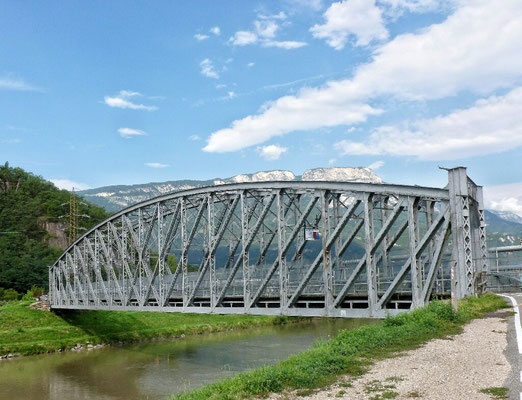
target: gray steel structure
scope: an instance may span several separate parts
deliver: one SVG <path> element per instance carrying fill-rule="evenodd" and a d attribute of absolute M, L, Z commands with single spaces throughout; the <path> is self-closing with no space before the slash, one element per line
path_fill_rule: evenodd
<path fill-rule="evenodd" d="M 522 245 L 510 245 L 512 246 L 491 247 L 488 249 L 490 256 L 490 267 L 487 280 L 488 290 L 499 292 L 516 292 L 522 290 Z"/>
<path fill-rule="evenodd" d="M 478 276 L 488 268 L 482 188 L 467 177 L 465 167 L 448 169 L 449 185 L 443 189 L 413 186 L 359 183 L 303 181 L 226 184 L 171 193 L 129 207 L 91 229 L 69 247 L 50 269 L 50 300 L 52 309 L 101 309 L 236 314 L 349 317 L 383 317 L 425 305 L 436 293 L 449 295 L 450 286 L 456 298 L 471 296 L 481 289 Z M 305 229 L 319 230 L 323 238 L 316 242 L 305 240 Z"/>

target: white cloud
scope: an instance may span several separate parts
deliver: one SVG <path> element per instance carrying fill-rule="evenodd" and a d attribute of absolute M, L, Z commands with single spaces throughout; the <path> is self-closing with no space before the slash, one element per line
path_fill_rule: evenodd
<path fill-rule="evenodd" d="M 119 132 L 121 137 L 128 139 L 133 137 L 136 136 L 143 136 L 148 134 L 142 130 L 123 127 L 118 129 L 118 133 Z"/>
<path fill-rule="evenodd" d="M 287 19 L 288 18 L 286 14 L 282 11 L 281 10 L 278 14 L 268 15 L 258 14 L 257 17 L 260 20 L 279 20 L 283 21 Z"/>
<path fill-rule="evenodd" d="M 510 211 L 522 216 L 522 182 L 509 184 L 485 186 L 484 189 L 484 197 L 486 208 L 488 208 L 499 211 Z"/>
<path fill-rule="evenodd" d="M 190 137 L 189 135 L 189 140 L 193 141 L 197 141 L 201 140 L 201 139 L 199 135 L 191 135 Z"/>
<path fill-rule="evenodd" d="M 315 25 L 310 30 L 315 38 L 321 39 L 325 39 L 328 44 L 337 50 L 343 49 L 351 36 L 356 37 L 356 46 L 365 46 L 376 40 L 384 40 L 388 38 L 388 32 L 384 24 L 381 9 L 377 7 L 374 0 L 346 0 L 334 3 L 328 8 L 324 14 L 325 22 L 323 25 Z"/>
<path fill-rule="evenodd" d="M 199 34 L 195 34 L 194 37 L 196 39 L 199 41 L 202 41 L 207 39 L 210 37 L 207 35 L 201 34 L 197 33 Z"/>
<path fill-rule="evenodd" d="M 150 163 L 145 163 L 146 166 L 153 168 L 165 168 L 170 166 L 169 164 L 165 164 L 154 162 L 148 162 Z"/>
<path fill-rule="evenodd" d="M 221 32 L 220 28 L 217 26 L 210 28 L 210 32 L 217 36 L 219 36 Z"/>
<path fill-rule="evenodd" d="M 328 162 L 329 165 L 333 165 L 337 160 L 335 158 L 333 159 L 329 159 Z"/>
<path fill-rule="evenodd" d="M 247 64 L 247 68 L 248 66 L 249 68 L 254 66 L 256 64 L 254 62 L 250 62 Z"/>
<path fill-rule="evenodd" d="M 224 152 L 235 151 L 264 142 L 275 136 L 281 135 L 294 130 L 308 130 L 328 126 L 332 126 L 355 123 L 365 121 L 368 115 L 376 115 L 382 112 L 366 104 L 358 103 L 348 104 L 334 101 L 328 102 L 319 102 L 311 101 L 307 103 L 299 101 L 293 96 L 285 96 L 265 107 L 266 111 L 259 115 L 251 116 L 233 122 L 232 127 L 223 129 L 213 133 L 209 138 L 207 144 L 203 150 L 209 152 Z M 302 89 L 301 94 L 305 91 L 314 91 L 314 89 Z"/>
<path fill-rule="evenodd" d="M 405 12 L 416 13 L 420 13 L 435 12 L 443 10 L 448 10 L 456 6 L 458 0 L 377 0 L 378 4 L 385 8 L 385 12 L 394 16 L 398 16 Z"/>
<path fill-rule="evenodd" d="M 258 39 L 257 35 L 253 32 L 249 31 L 238 31 L 229 39 L 229 43 L 233 45 L 239 46 L 243 46 L 252 44 L 257 43 Z"/>
<path fill-rule="evenodd" d="M 41 91 L 41 89 L 33 86 L 29 84 L 23 80 L 18 78 L 6 77 L 0 77 L 0 90 L 4 90 L 27 91 Z"/>
<path fill-rule="evenodd" d="M 307 43 L 305 42 L 293 41 L 275 41 L 271 40 L 269 41 L 264 41 L 263 43 L 263 47 L 275 47 L 285 49 L 294 49 L 302 47 L 307 45 Z"/>
<path fill-rule="evenodd" d="M 383 165 L 384 167 L 385 162 L 381 160 L 380 160 L 371 164 L 366 168 L 368 168 L 374 171 L 376 171 L 382 167 Z"/>
<path fill-rule="evenodd" d="M 267 145 L 269 146 L 264 146 L 260 148 L 258 148 L 258 151 L 261 157 L 268 161 L 274 161 L 279 159 L 281 155 L 285 153 L 288 149 L 286 147 L 282 147 L 278 145 Z"/>
<path fill-rule="evenodd" d="M 119 93 L 119 96 L 129 98 L 127 97 L 131 97 L 142 96 L 142 94 L 138 92 L 134 91 L 125 90 L 121 90 Z"/>
<path fill-rule="evenodd" d="M 296 41 L 279 41 L 275 40 L 276 34 L 280 27 L 276 20 L 285 20 L 287 17 L 283 11 L 275 15 L 258 15 L 258 19 L 254 21 L 254 31 L 237 31 L 233 36 L 229 38 L 228 43 L 237 46 L 243 46 L 255 44 L 260 44 L 264 47 L 275 47 L 289 50 L 305 46 L 308 43 Z"/>
<path fill-rule="evenodd" d="M 207 58 L 200 63 L 201 73 L 205 76 L 209 78 L 218 79 L 219 75 L 215 69 L 213 64 L 211 60 Z"/>
<path fill-rule="evenodd" d="M 90 188 L 90 186 L 86 184 L 73 181 L 66 179 L 50 179 L 50 180 L 54 185 L 60 189 L 64 189 L 69 191 L 76 190 L 85 190 Z"/>
<path fill-rule="evenodd" d="M 135 97 L 143 96 L 138 92 L 129 91 L 125 90 L 121 90 L 118 95 L 112 96 L 104 96 L 104 103 L 111 107 L 126 109 L 128 109 L 154 111 L 159 108 L 155 106 L 150 106 L 142 104 L 137 104 L 128 99 Z"/>
<path fill-rule="evenodd" d="M 381 127 L 371 134 L 367 142 L 357 142 L 346 140 L 337 143 L 336 147 L 344 154 L 386 154 L 402 156 L 414 156 L 420 159 L 429 160 L 448 160 L 496 153 L 522 146 L 522 87 L 513 90 L 504 96 L 494 96 L 477 101 L 474 106 L 467 109 L 454 111 L 448 115 L 406 123 L 401 126 L 387 126 Z"/>
<path fill-rule="evenodd" d="M 255 20 L 254 24 L 257 34 L 258 35 L 263 38 L 271 39 L 275 37 L 276 33 L 276 32 L 279 28 L 278 24 L 271 20 Z"/>
<path fill-rule="evenodd" d="M 370 62 L 357 68 L 352 79 L 331 81 L 319 88 L 302 88 L 297 95 L 283 97 L 264 105 L 260 114 L 252 115 L 233 122 L 230 127 L 212 133 L 204 150 L 211 152 L 233 151 L 264 142 L 275 136 L 298 130 L 308 130 L 339 125 L 349 125 L 364 121 L 370 116 L 383 112 L 366 103 L 371 100 L 384 96 L 390 96 L 403 100 L 419 100 L 440 99 L 466 91 L 477 93 L 489 93 L 496 88 L 508 88 L 522 79 L 522 26 L 522 2 L 518 0 L 504 0 L 500 8 L 497 3 L 486 0 L 465 0 L 464 4 L 444 21 L 428 27 L 417 33 L 400 34 L 387 43 L 377 47 Z"/>

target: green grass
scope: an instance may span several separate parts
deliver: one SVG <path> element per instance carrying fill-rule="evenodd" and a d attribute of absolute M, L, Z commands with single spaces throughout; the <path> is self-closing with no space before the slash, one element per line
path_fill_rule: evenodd
<path fill-rule="evenodd" d="M 50 352 L 71 348 L 78 344 L 94 344 L 120 342 L 128 342 L 158 338 L 164 338 L 262 326 L 280 324 L 293 320 L 285 317 L 250 316 L 244 315 L 214 315 L 147 312 L 95 311 L 69 311 L 58 314 L 40 311 L 28 308 L 30 301 L 19 301 L 0 306 L 0 355 L 14 353 L 25 355 Z"/>
<path fill-rule="evenodd" d="M 508 398 L 508 389 L 505 387 L 488 387 L 490 388 L 485 388 L 480 390 L 481 393 L 487 394 L 491 396 L 495 399 L 503 399 Z"/>
<path fill-rule="evenodd" d="M 385 319 L 381 324 L 361 327 L 353 330 L 343 331 L 335 338 L 325 342 L 320 342 L 310 349 L 273 366 L 267 366 L 240 374 L 220 382 L 209 385 L 192 392 L 178 395 L 172 399 L 181 400 L 218 399 L 227 400 L 249 398 L 266 395 L 273 392 L 310 389 L 323 387 L 333 383 L 342 373 L 356 376 L 365 372 L 373 360 L 394 355 L 398 352 L 417 347 L 429 340 L 459 333 L 463 324 L 472 319 L 507 306 L 502 298 L 492 294 L 487 294 L 479 298 L 473 298 L 459 303 L 459 311 L 455 313 L 448 302 L 432 302 L 427 307 L 408 313 Z M 393 398 L 397 393 L 390 391 L 381 391 L 376 398 Z"/>

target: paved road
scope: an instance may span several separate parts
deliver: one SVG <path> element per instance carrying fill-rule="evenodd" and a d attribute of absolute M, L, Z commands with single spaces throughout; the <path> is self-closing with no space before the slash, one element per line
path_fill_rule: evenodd
<path fill-rule="evenodd" d="M 516 314 L 508 319 L 507 339 L 508 343 L 505 354 L 512 367 L 512 371 L 506 384 L 509 389 L 509 399 L 516 400 L 522 400 L 522 331 L 521 318 L 522 294 L 510 294 L 505 296 L 513 305 Z"/>

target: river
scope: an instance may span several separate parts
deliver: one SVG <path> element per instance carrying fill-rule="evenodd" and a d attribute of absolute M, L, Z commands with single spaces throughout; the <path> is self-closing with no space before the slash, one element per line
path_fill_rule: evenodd
<path fill-rule="evenodd" d="M 193 389 L 259 366 L 278 362 L 309 347 L 317 340 L 333 336 L 341 329 L 350 329 L 378 321 L 359 319 L 315 319 L 310 322 L 188 337 L 180 339 L 111 347 L 87 351 L 58 353 L 0 361 L 0 400 L 90 400 L 132 400 L 136 399 L 159 400 L 182 391 Z"/>

